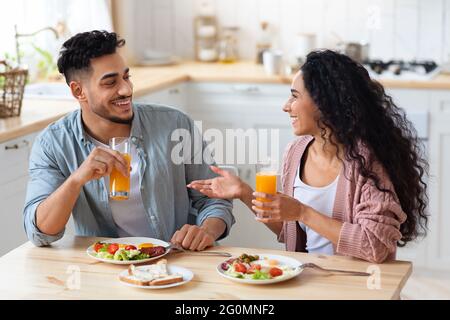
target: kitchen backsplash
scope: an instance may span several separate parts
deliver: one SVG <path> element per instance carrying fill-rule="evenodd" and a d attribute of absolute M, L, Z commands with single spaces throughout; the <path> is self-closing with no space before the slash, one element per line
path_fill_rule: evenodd
<path fill-rule="evenodd" d="M 273 26 L 278 36 L 276 43 L 284 52 L 292 54 L 295 49 L 296 33 L 316 33 L 318 47 L 331 47 L 337 43 L 332 31 L 347 41 L 368 41 L 370 45 L 370 57 L 385 59 L 432 59 L 438 62 L 448 61 L 450 53 L 450 0 L 206 0 L 213 8 L 221 26 L 239 26 L 239 48 L 240 58 L 253 59 L 256 53 L 255 47 L 260 21 L 267 21 Z M 125 35 L 134 49 L 141 54 L 147 49 L 151 49 L 168 52 L 184 57 L 190 58 L 194 57 L 193 21 L 202 0 L 134 0 L 134 16 L 132 30 L 137 30 L 131 35 Z"/>

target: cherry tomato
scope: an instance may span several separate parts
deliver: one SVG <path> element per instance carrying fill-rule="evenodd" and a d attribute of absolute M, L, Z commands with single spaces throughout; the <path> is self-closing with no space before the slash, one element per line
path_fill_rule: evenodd
<path fill-rule="evenodd" d="M 94 251 L 97 252 L 102 248 L 104 247 L 104 244 L 100 242 L 98 242 L 94 244 Z"/>
<path fill-rule="evenodd" d="M 125 248 L 125 250 L 137 250 L 137 248 L 133 245 L 127 245 Z"/>
<path fill-rule="evenodd" d="M 283 271 L 281 269 L 274 267 L 269 270 L 269 274 L 273 277 L 281 276 L 283 273 Z"/>
<path fill-rule="evenodd" d="M 245 265 L 241 263 L 236 263 L 234 267 L 236 272 L 246 273 L 247 271 L 247 269 Z"/>
<path fill-rule="evenodd" d="M 261 270 L 261 265 L 257 264 L 252 264 L 248 270 L 247 269 L 247 273 L 251 274 L 255 273 L 256 270 Z"/>
<path fill-rule="evenodd" d="M 115 252 L 119 249 L 119 245 L 116 243 L 112 243 L 114 244 L 110 244 L 108 247 L 108 252 L 111 254 L 115 254 Z"/>

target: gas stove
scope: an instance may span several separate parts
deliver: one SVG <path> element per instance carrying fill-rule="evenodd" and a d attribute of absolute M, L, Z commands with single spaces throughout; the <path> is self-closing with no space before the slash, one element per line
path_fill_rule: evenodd
<path fill-rule="evenodd" d="M 411 80 L 430 80 L 436 76 L 440 71 L 439 67 L 433 60 L 411 60 L 413 61 L 395 60 L 386 61 L 378 60 L 367 60 L 363 63 L 372 78 L 383 80 L 386 79 Z"/>

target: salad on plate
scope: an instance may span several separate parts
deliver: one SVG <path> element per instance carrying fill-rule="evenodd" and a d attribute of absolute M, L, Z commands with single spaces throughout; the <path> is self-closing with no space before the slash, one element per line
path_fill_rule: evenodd
<path fill-rule="evenodd" d="M 96 242 L 94 245 L 94 250 L 98 258 L 104 259 L 108 259 L 121 261 L 134 260 L 141 260 L 155 257 L 161 255 L 165 253 L 165 248 L 161 246 L 156 246 L 150 243 L 146 243 L 142 244 L 137 247 L 133 245 L 129 244 L 110 243 Z"/>
<path fill-rule="evenodd" d="M 122 238 L 110 239 L 96 242 L 87 249 L 87 254 L 94 259 L 115 264 L 125 264 L 145 262 L 161 257 L 168 253 L 169 249 L 169 244 L 159 239 L 132 237 L 130 238 Z"/>
<path fill-rule="evenodd" d="M 252 255 L 244 253 L 238 257 L 229 259 L 219 265 L 218 271 L 224 276 L 238 280 L 250 280 L 241 282 L 248 282 L 246 283 L 257 282 L 277 282 L 294 277 L 300 273 L 300 263 L 291 258 L 281 256 L 269 255 Z"/>

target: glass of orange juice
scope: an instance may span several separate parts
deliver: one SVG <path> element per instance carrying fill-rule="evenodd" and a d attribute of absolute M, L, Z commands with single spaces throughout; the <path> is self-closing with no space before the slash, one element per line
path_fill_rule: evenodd
<path fill-rule="evenodd" d="M 124 175 L 114 167 L 111 172 L 109 185 L 110 187 L 110 198 L 116 200 L 128 200 L 130 193 L 130 177 Z M 128 165 L 128 170 L 130 169 L 131 155 L 130 153 L 131 151 L 130 139 L 127 137 L 116 137 L 110 139 L 109 147 L 112 149 L 120 152 L 126 160 Z"/>
<path fill-rule="evenodd" d="M 275 195 L 277 191 L 277 167 L 276 163 L 270 160 L 262 161 L 256 164 L 256 181 L 255 186 L 256 192 L 260 192 Z M 264 202 L 270 202 L 270 200 L 262 198 L 255 198 L 259 201 Z"/>

